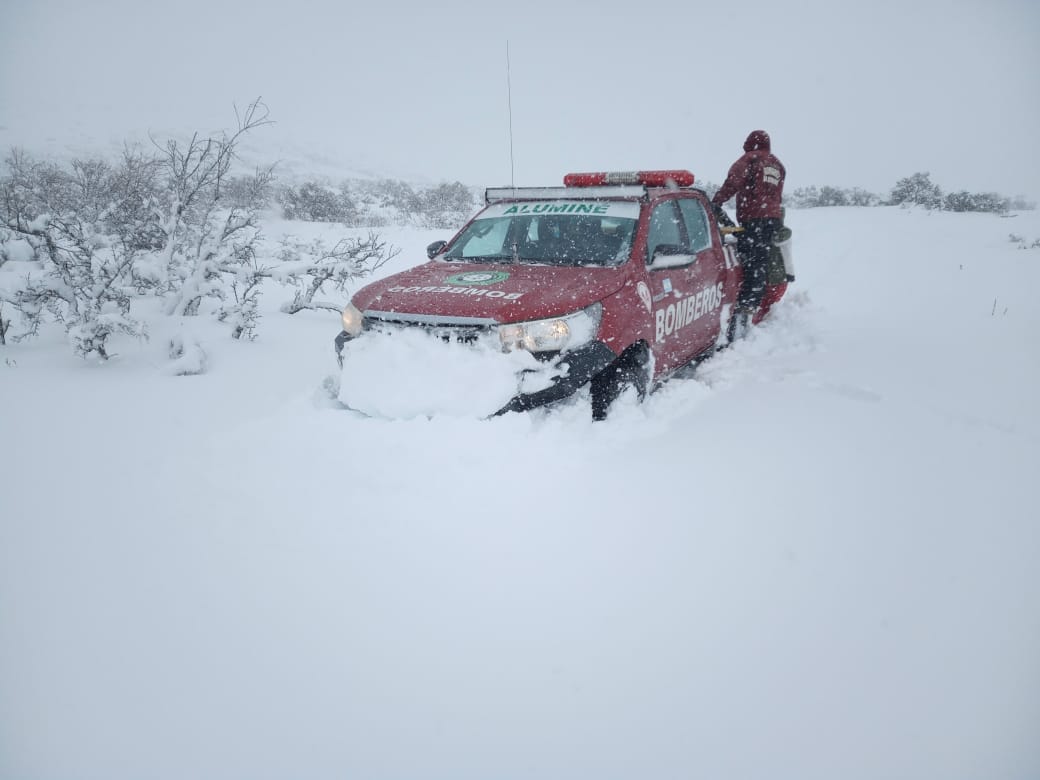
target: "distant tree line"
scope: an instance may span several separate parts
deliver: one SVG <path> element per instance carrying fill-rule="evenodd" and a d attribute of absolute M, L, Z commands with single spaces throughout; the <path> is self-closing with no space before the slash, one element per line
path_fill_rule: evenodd
<path fill-rule="evenodd" d="M 883 204 L 883 199 L 875 194 L 859 188 L 841 188 L 833 186 L 809 186 L 795 189 L 785 195 L 784 202 L 789 206 L 797 208 L 829 207 L 834 206 L 875 206 Z"/>
<path fill-rule="evenodd" d="M 402 180 L 381 179 L 377 180 L 345 180 L 335 185 L 310 180 L 297 185 L 284 185 L 277 189 L 275 196 L 285 218 L 321 222 L 334 222 L 352 226 L 378 227 L 388 224 L 408 224 L 423 228 L 457 229 L 469 218 L 479 203 L 476 192 L 459 181 L 418 188 Z"/>
<path fill-rule="evenodd" d="M 842 188 L 830 186 L 813 186 L 797 188 L 785 195 L 785 203 L 791 207 L 802 208 L 837 206 L 869 206 L 890 205 L 919 206 L 932 210 L 941 210 L 957 212 L 984 212 L 1002 214 L 1014 210 L 1030 210 L 1036 208 L 1036 204 L 1025 200 L 1022 196 L 1008 198 L 992 192 L 972 193 L 965 190 L 946 192 L 931 181 L 929 172 L 919 172 L 908 177 L 898 180 L 886 198 L 859 188 Z"/>

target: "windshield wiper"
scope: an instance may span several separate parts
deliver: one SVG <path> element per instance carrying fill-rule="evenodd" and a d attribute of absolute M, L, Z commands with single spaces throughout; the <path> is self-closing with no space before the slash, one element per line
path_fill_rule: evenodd
<path fill-rule="evenodd" d="M 511 264 L 557 264 L 558 260 L 535 257 L 520 256 L 518 252 L 513 254 L 507 254 L 485 255 L 465 257 L 449 257 L 445 259 L 455 262 L 478 264 L 492 263 Z"/>
<path fill-rule="evenodd" d="M 514 255 L 500 254 L 494 255 L 478 255 L 466 257 L 456 257 L 451 259 L 462 262 L 475 264 L 488 263 L 501 263 L 506 264 L 510 262 L 515 262 Z"/>

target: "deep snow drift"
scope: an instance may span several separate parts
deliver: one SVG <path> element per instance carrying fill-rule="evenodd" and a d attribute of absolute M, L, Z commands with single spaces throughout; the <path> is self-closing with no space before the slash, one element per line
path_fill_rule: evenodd
<path fill-rule="evenodd" d="M 957 215 L 878 208 L 793 211 L 798 283 L 752 336 L 637 405 L 630 401 L 605 423 L 591 424 L 586 398 L 553 410 L 482 421 L 460 417 L 391 421 L 361 418 L 334 408 L 318 388 L 334 370 L 335 314 L 281 315 L 272 289 L 256 343 L 232 343 L 221 326 L 204 319 L 161 322 L 148 343 L 120 342 L 109 365 L 77 360 L 56 331 L 0 354 L 0 777 L 35 778 L 473 778 L 568 777 L 1026 778 L 1040 775 L 1040 529 L 1033 490 L 1040 458 L 1039 249 L 1018 249 L 1007 234 L 1040 239 L 1040 216 Z M 175 334 L 202 342 L 210 365 L 205 376 L 171 377 L 165 343 Z M 394 230 L 383 235 L 405 250 L 383 274 L 419 261 L 438 232 Z M 334 232 L 328 228 L 272 222 L 267 231 Z"/>

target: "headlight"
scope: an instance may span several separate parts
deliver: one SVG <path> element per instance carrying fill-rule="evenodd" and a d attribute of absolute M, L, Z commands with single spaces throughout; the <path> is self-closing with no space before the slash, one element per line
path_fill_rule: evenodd
<path fill-rule="evenodd" d="M 352 337 L 359 335 L 362 329 L 363 316 L 360 310 L 352 303 L 348 303 L 341 315 L 343 330 Z"/>
<path fill-rule="evenodd" d="M 559 351 L 585 343 L 593 339 L 598 331 L 602 310 L 601 304 L 597 303 L 582 310 L 562 317 L 519 323 L 506 324 L 498 326 L 499 336 L 504 350 L 524 349 L 530 352 Z"/>

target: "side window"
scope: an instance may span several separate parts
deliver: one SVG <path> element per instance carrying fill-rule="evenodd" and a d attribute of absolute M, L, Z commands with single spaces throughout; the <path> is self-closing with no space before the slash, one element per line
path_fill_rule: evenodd
<path fill-rule="evenodd" d="M 685 223 L 689 239 L 689 245 L 692 252 L 698 252 L 711 246 L 708 218 L 703 205 L 697 200 L 689 198 L 679 200 L 679 204 Z"/>
<path fill-rule="evenodd" d="M 674 199 L 659 204 L 651 211 L 647 244 L 649 253 L 647 261 L 651 261 L 658 246 L 667 244 L 681 246 L 682 242 L 678 212 Z"/>

